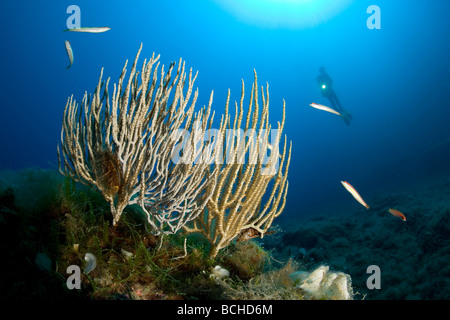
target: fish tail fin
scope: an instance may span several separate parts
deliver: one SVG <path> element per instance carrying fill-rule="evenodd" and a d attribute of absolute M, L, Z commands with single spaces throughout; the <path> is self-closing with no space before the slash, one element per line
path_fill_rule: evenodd
<path fill-rule="evenodd" d="M 67 70 L 73 65 L 70 65 L 66 67 L 66 71 Z"/>

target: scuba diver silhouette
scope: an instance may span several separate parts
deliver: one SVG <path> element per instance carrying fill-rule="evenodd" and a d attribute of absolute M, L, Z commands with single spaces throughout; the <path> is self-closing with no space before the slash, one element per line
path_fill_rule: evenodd
<path fill-rule="evenodd" d="M 321 91 L 322 96 L 327 98 L 331 102 L 331 107 L 340 113 L 341 117 L 347 125 L 350 125 L 350 121 L 352 118 L 351 114 L 344 110 L 335 92 L 332 87 L 333 82 L 330 76 L 326 72 L 324 67 L 319 68 L 320 75 L 316 78 Z"/>

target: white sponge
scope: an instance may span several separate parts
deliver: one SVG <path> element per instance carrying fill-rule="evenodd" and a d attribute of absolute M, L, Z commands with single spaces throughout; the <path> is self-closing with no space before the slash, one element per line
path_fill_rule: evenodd
<path fill-rule="evenodd" d="M 333 272 L 329 271 L 329 267 L 323 265 L 309 273 L 303 271 L 294 273 L 290 275 L 291 279 L 298 283 L 296 286 L 306 292 L 307 295 L 314 299 L 346 300 L 352 299 L 351 277 L 343 272 Z"/>

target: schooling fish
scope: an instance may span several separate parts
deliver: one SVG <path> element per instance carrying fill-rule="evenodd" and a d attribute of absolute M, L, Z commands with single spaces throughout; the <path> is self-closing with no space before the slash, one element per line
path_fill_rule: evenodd
<path fill-rule="evenodd" d="M 369 209 L 369 207 L 362 198 L 359 194 L 349 183 L 345 181 L 341 181 L 342 184 L 346 189 L 357 201 L 368 209 Z"/>
<path fill-rule="evenodd" d="M 73 51 L 71 47 L 71 46 L 70 42 L 66 40 L 65 43 L 65 45 L 67 53 L 68 56 L 70 61 L 70 65 L 66 68 L 66 70 L 70 68 L 72 65 L 74 60 Z"/>
<path fill-rule="evenodd" d="M 329 112 L 335 114 L 339 115 L 340 116 L 341 114 L 335 110 L 326 106 L 319 104 L 315 103 L 311 103 L 310 106 L 317 109 Z"/>
<path fill-rule="evenodd" d="M 111 29 L 112 28 L 106 27 L 82 27 L 78 28 L 73 28 L 64 30 L 63 32 L 69 31 L 76 32 L 96 33 L 100 33 L 105 32 Z"/>
<path fill-rule="evenodd" d="M 388 211 L 393 215 L 397 217 L 398 217 L 404 221 L 406 221 L 406 218 L 402 213 L 395 209 L 391 209 L 391 207 Z"/>

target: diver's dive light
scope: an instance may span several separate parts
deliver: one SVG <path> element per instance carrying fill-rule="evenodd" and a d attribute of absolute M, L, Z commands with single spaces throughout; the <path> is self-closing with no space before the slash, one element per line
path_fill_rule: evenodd
<path fill-rule="evenodd" d="M 326 90 L 326 85 L 324 83 L 322 86 L 323 91 L 325 88 Z"/>

